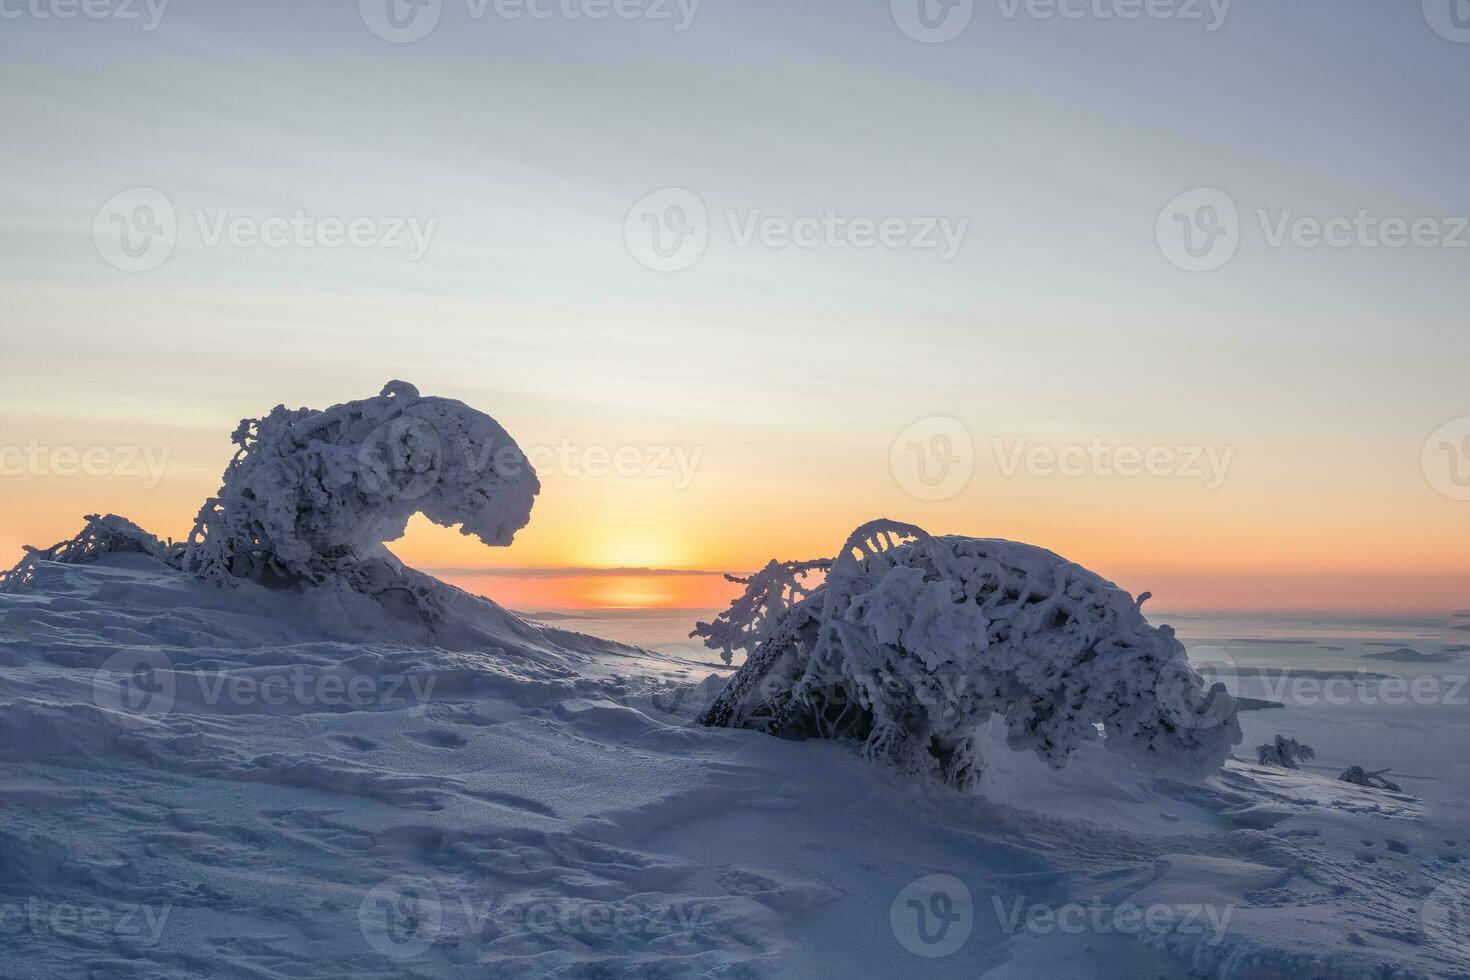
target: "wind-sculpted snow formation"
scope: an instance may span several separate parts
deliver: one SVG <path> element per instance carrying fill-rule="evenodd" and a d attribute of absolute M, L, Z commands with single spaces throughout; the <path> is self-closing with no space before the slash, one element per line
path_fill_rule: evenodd
<path fill-rule="evenodd" d="M 186 542 L 165 544 L 124 519 L 91 517 L 78 538 L 29 554 L 15 569 L 0 576 L 0 590 L 20 590 L 33 578 L 36 560 L 83 564 L 111 551 L 142 551 L 208 581 L 225 585 L 247 580 L 275 588 L 327 585 L 369 595 L 398 616 L 432 625 L 443 617 L 447 586 L 400 564 L 382 544 L 400 537 L 416 512 L 493 546 L 507 545 L 528 521 L 539 483 L 531 463 L 507 432 L 492 418 L 456 400 L 421 396 L 414 386 L 394 380 L 375 398 L 351 401 L 322 410 L 278 406 L 261 419 L 244 419 L 231 437 L 239 449 L 226 468 L 219 493 L 206 501 Z"/>
<path fill-rule="evenodd" d="M 700 623 L 694 632 L 730 660 L 734 648 L 748 651 L 748 660 L 700 719 L 709 726 L 750 728 L 790 738 L 856 738 L 867 756 L 938 776 L 952 785 L 973 785 L 983 773 L 982 745 L 991 716 L 1003 718 L 1009 747 L 1033 752 L 1057 769 L 1102 727 L 1107 748 L 1160 774 L 1199 779 L 1217 771 L 1241 736 L 1233 700 L 1220 683 L 1207 690 L 1170 627 L 1151 627 L 1129 593 L 1044 549 L 1002 540 L 930 535 L 914 526 L 881 520 L 857 528 L 834 560 L 774 563 L 743 582 L 748 588 L 714 623 Z M 820 572 L 826 581 L 811 586 L 806 577 Z"/>

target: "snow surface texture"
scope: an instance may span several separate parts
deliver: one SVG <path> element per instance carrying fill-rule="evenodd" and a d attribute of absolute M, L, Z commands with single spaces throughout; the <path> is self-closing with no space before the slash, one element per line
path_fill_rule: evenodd
<path fill-rule="evenodd" d="M 969 787 L 982 775 L 985 728 L 993 715 L 1003 719 L 1010 748 L 1030 751 L 1058 769 L 1102 727 L 1107 748 L 1160 774 L 1199 780 L 1217 771 L 1241 736 L 1234 703 L 1222 683 L 1206 690 L 1170 627 L 1151 627 L 1131 595 L 1085 569 L 1041 548 L 1002 540 L 930 535 L 917 527 L 880 519 L 856 529 L 833 561 L 773 563 L 746 581 L 747 591 L 713 624 L 699 624 L 695 632 L 729 661 L 735 647 L 749 649 L 748 661 L 701 719 L 708 725 L 749 728 L 785 737 L 858 738 L 867 756 Z M 824 571 L 825 583 L 808 588 L 805 576 Z"/>
<path fill-rule="evenodd" d="M 0 600 L 0 977 L 21 978 L 333 978 L 528 977 L 899 978 L 1470 978 L 1470 946 L 1461 915 L 1470 825 L 1459 812 L 1428 820 L 1413 797 L 1235 759 L 1201 785 L 1150 778 L 1096 744 L 1084 744 L 1060 772 L 994 738 L 978 794 L 964 794 L 863 762 L 841 741 L 793 741 L 693 722 L 729 672 L 527 622 L 486 600 L 454 592 L 437 633 L 390 616 L 375 599 L 323 585 L 276 591 L 251 582 L 219 590 L 145 553 L 111 552 L 86 565 L 36 561 L 30 587 Z"/>

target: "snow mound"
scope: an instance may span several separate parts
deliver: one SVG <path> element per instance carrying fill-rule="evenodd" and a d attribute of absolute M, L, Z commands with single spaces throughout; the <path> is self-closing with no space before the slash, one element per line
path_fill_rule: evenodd
<path fill-rule="evenodd" d="M 769 565 L 746 582 L 748 588 L 714 624 L 701 623 L 694 632 L 728 657 L 736 645 L 749 649 L 748 661 L 702 718 L 707 725 L 756 729 L 784 737 L 858 738 L 866 755 L 961 786 L 975 785 L 983 772 L 982 729 L 994 715 L 1003 719 L 1011 749 L 1032 751 L 1058 769 L 1102 728 L 1108 748 L 1158 773 L 1196 779 L 1215 773 L 1241 737 L 1234 703 L 1221 683 L 1206 691 L 1170 627 L 1152 627 L 1140 612 L 1141 601 L 1093 573 L 1041 548 L 1007 541 L 956 536 L 934 537 L 914 526 L 880 519 L 854 530 L 835 559 Z M 825 583 L 808 587 L 804 576 L 825 571 Z"/>

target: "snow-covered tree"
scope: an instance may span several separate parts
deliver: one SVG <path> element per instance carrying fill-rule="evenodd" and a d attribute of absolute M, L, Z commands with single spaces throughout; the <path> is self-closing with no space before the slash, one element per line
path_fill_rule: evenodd
<path fill-rule="evenodd" d="M 913 526 L 880 519 L 855 530 L 834 560 L 772 563 L 746 581 L 747 589 L 714 623 L 700 623 L 694 633 L 727 656 L 737 647 L 748 651 L 747 661 L 700 719 L 707 725 L 756 729 L 785 737 L 855 738 L 867 755 L 962 786 L 973 784 L 982 773 L 982 733 L 992 715 L 1002 718 L 1011 748 L 1032 751 L 1058 769 L 1102 727 L 1106 747 L 1156 772 L 1194 779 L 1216 771 L 1241 736 L 1233 701 L 1220 683 L 1207 690 L 1170 627 L 1151 627 L 1131 595 L 1089 571 L 1041 548 L 1007 541 L 956 536 L 935 537 Z M 807 587 L 804 575 L 824 572 L 825 582 Z"/>
<path fill-rule="evenodd" d="M 244 578 L 270 585 L 318 582 L 351 570 L 362 561 L 383 559 L 382 543 L 400 537 L 415 512 L 479 538 L 487 545 L 507 545 L 528 520 L 540 484 L 526 456 L 496 420 L 455 400 L 421 396 L 411 384 L 390 382 L 378 397 L 339 404 L 325 410 L 276 408 L 262 419 L 244 419 L 231 438 L 239 448 L 225 471 L 221 490 L 202 507 L 183 554 L 183 567 L 207 579 L 224 582 Z M 363 570 L 371 578 L 386 574 L 382 567 Z"/>
<path fill-rule="evenodd" d="M 0 573 L 0 592 L 17 592 L 32 584 L 39 562 L 85 563 L 114 552 L 141 552 L 222 586 L 248 580 L 271 587 L 327 586 L 369 596 L 397 617 L 436 627 L 453 588 L 399 563 L 383 545 L 401 536 L 414 513 L 478 538 L 488 545 L 508 545 L 528 520 L 540 484 L 526 455 L 494 419 L 455 400 L 423 396 L 411 385 L 395 380 L 374 398 L 343 403 L 324 410 L 276 408 L 263 418 L 242 420 L 232 439 L 239 448 L 226 470 L 219 493 L 205 502 L 187 542 L 163 542 L 124 518 L 91 516 L 77 537 L 45 549 L 32 549 L 11 571 Z"/>
<path fill-rule="evenodd" d="M 1369 771 L 1360 766 L 1355 765 L 1350 767 L 1339 776 L 1339 780 L 1367 787 L 1383 789 L 1395 792 L 1401 792 L 1400 786 L 1386 777 L 1388 769 Z"/>
<path fill-rule="evenodd" d="M 87 515 L 85 527 L 74 537 L 46 548 L 25 547 L 25 555 L 12 569 L 0 573 L 0 593 L 14 593 L 24 591 L 34 582 L 39 562 L 49 562 L 78 565 L 92 563 L 109 553 L 141 553 L 168 562 L 176 559 L 179 548 L 160 540 L 132 522 L 115 515 Z"/>
<path fill-rule="evenodd" d="M 1258 759 L 1259 764 L 1277 766 L 1290 769 L 1297 769 L 1301 761 L 1315 758 L 1315 750 L 1311 747 L 1277 733 L 1272 742 L 1263 744 L 1257 747 Z"/>

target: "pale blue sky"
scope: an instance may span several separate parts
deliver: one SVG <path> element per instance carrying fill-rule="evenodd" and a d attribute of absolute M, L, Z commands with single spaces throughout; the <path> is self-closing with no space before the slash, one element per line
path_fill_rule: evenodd
<path fill-rule="evenodd" d="M 972 24 L 951 42 L 925 45 L 899 31 L 887 2 L 703 0 L 685 32 L 666 21 L 473 20 L 464 0 L 445 0 L 437 28 L 416 43 L 391 44 L 369 32 L 355 2 L 171 3 L 151 33 L 133 20 L 0 19 L 0 272 L 5 440 L 107 424 L 170 440 L 184 461 L 168 477 L 181 500 L 214 480 L 232 420 L 279 402 L 319 404 L 372 393 L 390 375 L 482 405 L 524 438 L 553 440 L 566 431 L 702 440 L 716 474 L 777 473 L 808 498 L 881 472 L 891 438 L 918 417 L 956 416 L 976 433 L 1237 444 L 1250 490 L 1228 517 L 1242 521 L 1273 484 L 1289 488 L 1283 516 L 1318 517 L 1311 495 L 1369 493 L 1360 506 L 1415 511 L 1412 549 L 1425 554 L 1466 526 L 1464 507 L 1425 493 L 1418 447 L 1445 419 L 1468 414 L 1467 249 L 1267 248 L 1255 211 L 1452 217 L 1470 212 L 1470 46 L 1435 34 L 1415 1 L 1236 2 L 1215 32 L 1199 21 L 1006 18 L 998 0 L 977 3 Z M 769 214 L 947 215 L 970 220 L 960 255 L 944 263 L 931 251 L 736 248 L 722 212 L 758 208 Z M 427 256 L 413 263 L 397 250 L 203 247 L 194 210 L 249 215 L 419 216 L 437 221 Z M 715 219 L 708 251 L 692 269 L 663 275 L 642 268 L 623 243 L 623 220 L 636 200 L 664 186 L 696 190 Z M 92 242 L 93 215 L 110 196 L 138 185 L 163 190 L 180 215 L 179 245 L 159 269 L 126 274 L 102 262 Z M 1164 203 L 1197 186 L 1227 190 L 1243 216 L 1240 250 L 1222 270 L 1190 274 L 1169 264 L 1154 237 Z M 994 521 L 1006 491 L 951 502 Z"/>

